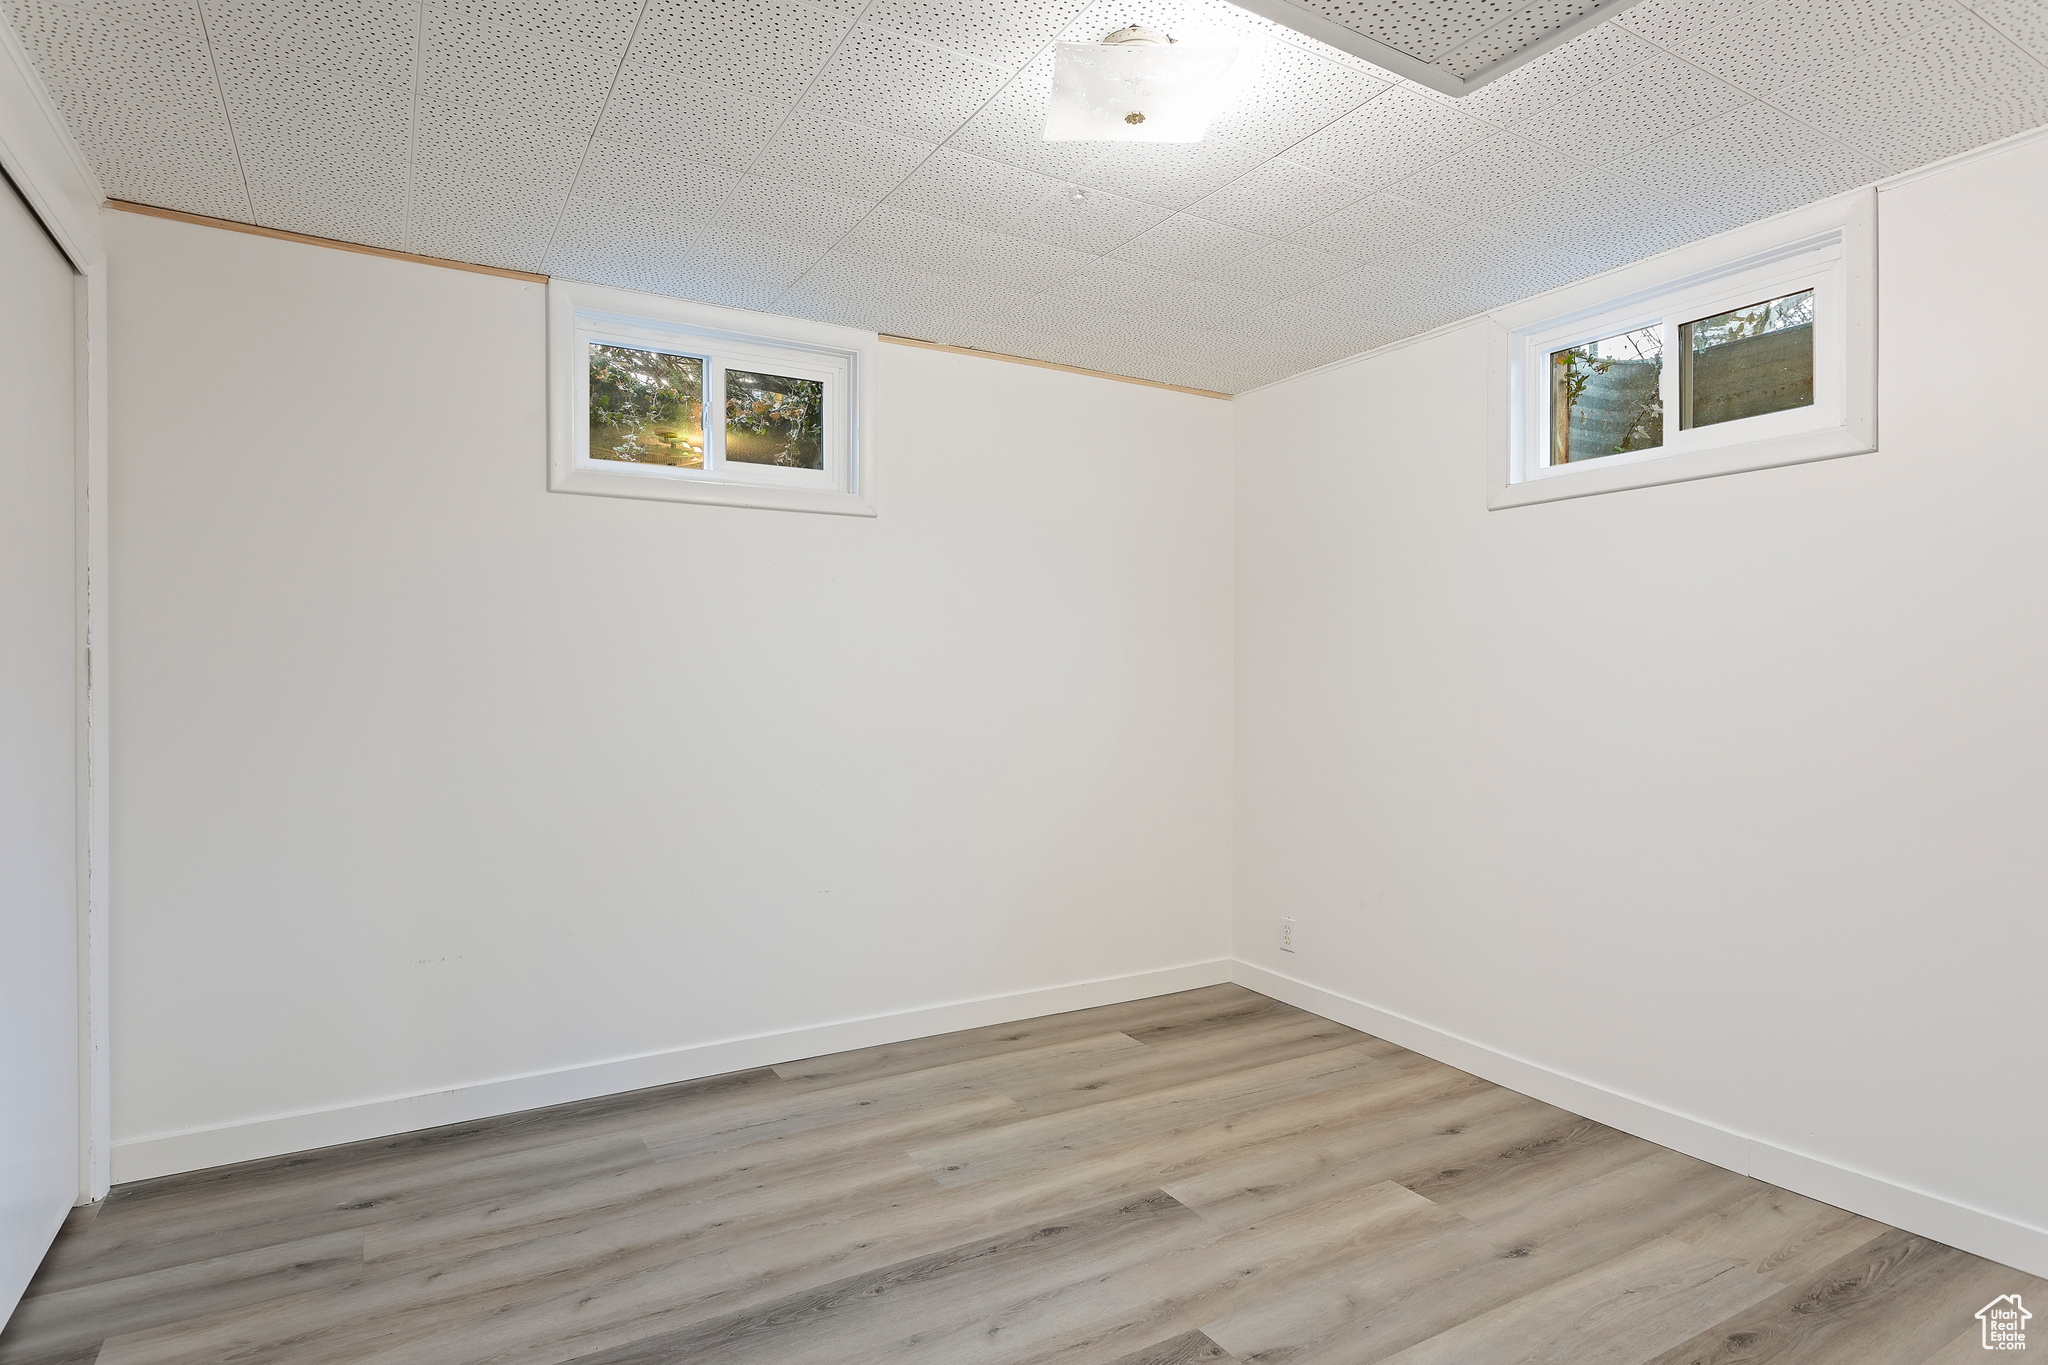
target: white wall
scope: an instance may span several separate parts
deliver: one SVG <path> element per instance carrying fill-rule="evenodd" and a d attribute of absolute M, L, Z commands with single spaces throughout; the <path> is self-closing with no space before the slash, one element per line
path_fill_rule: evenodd
<path fill-rule="evenodd" d="M 1111 976 L 1135 979 L 1094 993 L 1139 995 L 1223 974 L 1141 975 L 1228 954 L 1231 589 L 1230 409 L 1209 399 L 954 355 L 884 347 L 877 520 L 550 494 L 545 488 L 542 286 L 110 212 L 116 677 L 114 1118 L 117 1180 L 450 1116 L 376 1101 L 791 1029 Z M 589 1091 L 693 1071 L 689 1060 L 596 1074 Z M 485 1109 L 568 1094 L 568 1088 L 494 1092 Z M 343 1112 L 334 1123 L 267 1123 L 299 1111 Z"/>
<path fill-rule="evenodd" d="M 2048 311 L 2048 141 L 2035 140 L 1884 190 L 1880 206 L 1881 451 L 1859 457 L 1489 513 L 1485 504 L 1486 362 L 1478 323 L 1239 400 L 1237 956 L 1512 1059 L 1637 1101 L 1748 1143 L 1757 1170 L 1802 1172 L 1846 1202 L 1898 1187 L 1939 1197 L 1889 1209 L 1939 1223 L 1941 1202 L 2048 1228 L 2044 884 L 2048 884 L 2048 437 L 2038 411 L 2048 353 L 2035 320 Z M 2048 1239 L 1959 1214 L 1947 1224 L 1992 1253 L 2048 1265 Z M 1298 916 L 1300 951 L 1277 952 L 1275 917 Z"/>

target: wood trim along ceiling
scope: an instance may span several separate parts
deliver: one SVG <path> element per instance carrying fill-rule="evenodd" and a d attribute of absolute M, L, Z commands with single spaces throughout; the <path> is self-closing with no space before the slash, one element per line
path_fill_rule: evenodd
<path fill-rule="evenodd" d="M 545 284 L 549 277 L 545 275 L 428 256 L 260 226 L 116 199 L 108 199 L 105 206 L 121 211 L 304 244 L 530 282 Z M 1230 399 L 1229 394 L 1096 370 L 888 334 L 879 335 L 884 342 L 1030 366 L 1217 399 Z"/>
<path fill-rule="evenodd" d="M 527 282 L 545 284 L 549 278 L 545 275 L 428 256 L 260 226 L 116 199 L 107 199 L 106 207 L 126 212 L 315 246 L 327 247 L 356 253 L 507 278 Z"/>

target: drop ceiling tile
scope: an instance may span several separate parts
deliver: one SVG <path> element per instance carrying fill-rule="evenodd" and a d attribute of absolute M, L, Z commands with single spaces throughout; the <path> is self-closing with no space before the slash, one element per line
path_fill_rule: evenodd
<path fill-rule="evenodd" d="M 610 105 L 583 161 L 580 183 L 620 182 L 602 193 L 620 203 L 633 200 L 636 181 L 650 193 L 658 193 L 661 181 L 701 173 L 694 168 L 708 168 L 732 174 L 744 173 L 763 153 L 783 118 L 783 107 L 668 74 L 629 70 L 613 91 Z"/>
<path fill-rule="evenodd" d="M 1267 242 L 1265 238 L 1188 214 L 1175 214 L 1139 236 L 1132 238 L 1113 253 L 1115 257 L 1158 269 L 1188 274 L 1234 262 Z"/>
<path fill-rule="evenodd" d="M 1354 269 L 1356 262 L 1345 257 L 1286 242 L 1272 242 L 1224 265 L 1196 268 L 1188 272 L 1200 278 L 1271 298 L 1286 297 Z"/>
<path fill-rule="evenodd" d="M 648 73 L 669 72 L 761 100 L 785 104 L 794 102 L 819 75 L 848 32 L 850 17 L 794 0 L 651 0 L 633 41 L 632 68 Z"/>
<path fill-rule="evenodd" d="M 1653 57 L 1669 57 L 1662 50 L 1610 20 L 1535 58 L 1456 101 L 1457 110 L 1466 115 L 1505 128 L 1559 105 L 1603 97 L 1603 93 L 1627 83 L 1636 68 Z"/>
<path fill-rule="evenodd" d="M 1633 178 L 1657 195 L 1718 210 L 1725 225 L 1752 220 L 1872 182 L 1881 177 L 1878 166 L 1787 115 L 1759 104 L 1690 130 L 1647 150 L 1633 167 Z"/>
<path fill-rule="evenodd" d="M 950 148 L 1065 181 L 1101 156 L 1105 145 L 1085 142 L 1048 142 L 1043 137 L 1053 64 L 1049 54 L 1023 71 L 948 141 Z"/>
<path fill-rule="evenodd" d="M 1798 86 L 1781 79 L 1767 90 L 1770 101 L 1827 134 L 1860 149 L 1888 171 L 1902 170 L 2048 122 L 2048 69 L 1973 14 L 1959 14 L 1919 31 L 1909 51 L 1873 50 L 1846 56 L 1831 72 L 1827 83 Z"/>
<path fill-rule="evenodd" d="M 1451 49 L 1507 17 L 1516 8 L 1514 0 L 1451 0 L 1450 4 L 1429 0 L 1304 0 L 1313 9 L 1343 27 L 1426 62 L 1434 62 Z"/>
<path fill-rule="evenodd" d="M 2048 62 L 2048 5 L 2038 0 L 1968 0 L 1970 7 L 1985 20 L 2040 61 Z"/>
<path fill-rule="evenodd" d="M 1477 37 L 1442 55 L 1438 64 L 1454 75 L 1468 77 L 1488 66 L 1525 48 L 1547 34 L 1593 9 L 1600 0 L 1538 0 L 1517 9 Z"/>
<path fill-rule="evenodd" d="M 931 273 L 982 281 L 1014 289 L 1042 290 L 1094 265 L 1097 258 L 1038 241 L 1004 236 L 947 219 L 937 218 L 885 205 L 868 215 L 838 243 L 839 250 L 886 261 L 906 257 Z"/>
<path fill-rule="evenodd" d="M 1372 190 L 1387 186 L 1489 135 L 1494 130 L 1438 100 L 1404 90 L 1393 90 L 1369 102 L 1289 150 L 1287 160 Z"/>
<path fill-rule="evenodd" d="M 52 98 L 110 196 L 245 222 L 253 217 L 196 8 L 179 0 L 101 0 L 88 6 L 67 0 L 6 0 L 6 12 Z"/>
<path fill-rule="evenodd" d="M 1382 261 L 1411 243 L 1439 237 L 1465 226 L 1468 220 L 1389 192 L 1372 196 L 1298 230 L 1288 239 L 1299 245 L 1350 258 L 1356 263 Z"/>
<path fill-rule="evenodd" d="M 1400 272 L 1437 282 L 1462 282 L 1486 277 L 1511 266 L 1516 259 L 1530 254 L 1528 242 L 1502 229 L 1469 221 L 1449 230 L 1405 245 L 1397 255 Z"/>
<path fill-rule="evenodd" d="M 866 218 L 873 206 L 867 198 L 833 194 L 804 185 L 791 184 L 756 176 L 739 182 L 712 213 L 716 220 L 737 234 L 751 234 L 816 245 L 821 250 L 834 244 Z"/>
<path fill-rule="evenodd" d="M 1049 198 L 1065 189 L 1060 181 L 945 147 L 941 147 L 891 193 L 887 201 L 890 205 L 991 230 L 1003 230 L 1025 218 Z"/>
<path fill-rule="evenodd" d="M 1215 326 L 1264 303 L 1264 298 L 1248 292 L 1155 269 L 1124 260 L 1105 259 L 1043 291 L 1048 300 L 1070 299 L 1080 308 L 1132 313 L 1144 318 L 1176 324 Z"/>
<path fill-rule="evenodd" d="M 868 20 L 920 40 L 935 43 L 1004 68 L 1018 68 L 1033 59 L 1086 9 L 1089 0 L 988 0 L 969 6 L 942 0 L 873 0 L 865 13 Z"/>
<path fill-rule="evenodd" d="M 1388 81 L 1330 61 L 1318 54 L 1290 43 L 1267 41 L 1245 46 L 1229 79 L 1233 91 L 1222 113 L 1211 126 L 1210 135 L 1269 156 L 1280 154 L 1388 89 Z"/>
<path fill-rule="evenodd" d="M 1009 226 L 1008 231 L 1103 257 L 1172 215 L 1170 210 L 1094 190 L 1073 188 L 1055 194 Z"/>
<path fill-rule="evenodd" d="M 1290 301 L 1351 319 L 1355 328 L 1393 325 L 1420 332 L 1481 310 L 1481 293 L 1469 282 L 1429 281 L 1370 267 L 1363 267 L 1304 291 Z"/>
<path fill-rule="evenodd" d="M 1249 312 L 1233 321 L 1233 330 L 1276 353 L 1288 356 L 1299 370 L 1381 346 L 1401 335 L 1392 325 L 1307 305 L 1297 296 Z"/>
<path fill-rule="evenodd" d="M 605 105 L 605 98 L 632 30 L 638 6 L 625 0 L 587 6 L 572 19 L 539 0 L 513 4 L 448 4 L 424 11 L 409 239 L 411 251 L 532 270 L 537 268 Z"/>
<path fill-rule="evenodd" d="M 549 261 L 550 274 L 715 303 L 765 308 L 823 254 L 817 247 L 752 234 L 737 235 L 714 221 L 668 219 L 638 223 L 612 215 L 572 209 Z"/>
<path fill-rule="evenodd" d="M 884 198 L 934 152 L 932 145 L 845 121 L 801 113 L 791 117 L 753 165 L 756 172 L 765 177 L 876 203 Z"/>
<path fill-rule="evenodd" d="M 404 246 L 414 58 L 419 14 L 414 0 L 368 0 L 345 7 L 297 7 L 256 0 L 210 0 L 208 16 L 217 69 L 237 135 L 256 220 L 268 226 L 323 234 L 393 249 Z"/>
<path fill-rule="evenodd" d="M 1228 186 L 1198 201 L 1189 210 L 1197 215 L 1269 237 L 1283 237 L 1364 197 L 1366 192 L 1351 183 L 1278 158 L 1264 163 Z"/>
<path fill-rule="evenodd" d="M 1513 226 L 1511 206 L 1517 201 L 1542 195 L 1584 168 L 1581 163 L 1512 133 L 1500 133 L 1473 144 L 1395 185 L 1398 195 L 1458 216 Z"/>
<path fill-rule="evenodd" d="M 945 141 L 1004 88 L 1013 72 L 863 22 L 848 36 L 803 101 L 808 111 L 845 119 L 933 144 Z"/>
<path fill-rule="evenodd" d="M 1098 157 L 1069 176 L 1076 184 L 1171 208 L 1183 208 L 1251 170 L 1263 160 L 1260 154 L 1213 138 L 1205 142 L 1178 144 L 1148 143 L 1109 144 Z"/>
<path fill-rule="evenodd" d="M 1515 133 L 1576 158 L 1597 163 L 1613 160 L 1753 103 L 1750 96 L 1692 66 L 1657 53 L 1632 68 L 1623 79 L 1597 95 L 1576 98 L 1511 125 Z"/>
<path fill-rule="evenodd" d="M 1788 0 L 1641 0 L 1611 22 L 1755 94 L 1779 82 L 1788 72 L 1805 81 L 1824 80 L 1847 54 L 1872 48 L 1906 50 L 1914 34 L 1956 13 L 1951 0 Z"/>

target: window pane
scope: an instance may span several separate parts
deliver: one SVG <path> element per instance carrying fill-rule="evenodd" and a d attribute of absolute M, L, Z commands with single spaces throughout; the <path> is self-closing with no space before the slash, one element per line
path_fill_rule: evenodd
<path fill-rule="evenodd" d="M 823 468 L 824 383 L 820 381 L 729 369 L 726 375 L 726 460 L 816 470 Z"/>
<path fill-rule="evenodd" d="M 1661 328 L 1655 325 L 1551 354 L 1552 465 L 1626 452 L 1658 448 L 1664 441 L 1661 385 L 1662 343 Z"/>
<path fill-rule="evenodd" d="M 1681 425 L 1692 428 L 1811 405 L 1814 401 L 1813 292 L 1809 290 L 1684 324 L 1681 329 Z"/>
<path fill-rule="evenodd" d="M 592 458 L 702 469 L 704 463 L 703 360 L 632 348 L 592 343 L 589 348 L 590 452 Z"/>

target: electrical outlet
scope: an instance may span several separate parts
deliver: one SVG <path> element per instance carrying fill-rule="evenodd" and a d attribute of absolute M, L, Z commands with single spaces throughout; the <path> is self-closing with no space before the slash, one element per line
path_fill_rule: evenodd
<path fill-rule="evenodd" d="M 1295 949 L 1295 918 L 1290 916 L 1284 916 L 1279 918 L 1279 944 L 1281 951 L 1292 953 Z"/>

